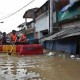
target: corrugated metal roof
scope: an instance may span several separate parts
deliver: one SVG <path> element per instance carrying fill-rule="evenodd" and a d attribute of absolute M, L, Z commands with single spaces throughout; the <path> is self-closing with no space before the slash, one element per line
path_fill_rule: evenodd
<path fill-rule="evenodd" d="M 26 22 L 23 23 L 16 27 L 19 28 L 23 28 L 26 24 Z"/>
<path fill-rule="evenodd" d="M 41 39 L 42 41 L 55 39 L 57 38 L 58 39 L 67 38 L 68 37 L 80 35 L 80 27 L 79 26 L 75 26 L 73 27 L 67 28 L 60 31 L 59 32 L 52 35 L 48 37 Z"/>
<path fill-rule="evenodd" d="M 33 18 L 33 13 L 39 8 L 33 8 L 28 10 L 24 13 L 23 18 Z"/>

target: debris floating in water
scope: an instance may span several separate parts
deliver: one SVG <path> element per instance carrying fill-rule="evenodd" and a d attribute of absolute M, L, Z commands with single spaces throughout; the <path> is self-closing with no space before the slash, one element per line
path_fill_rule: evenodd
<path fill-rule="evenodd" d="M 45 55 L 49 56 L 54 56 L 55 53 L 53 52 L 49 52 L 49 53 Z"/>
<path fill-rule="evenodd" d="M 75 55 L 72 55 L 69 57 L 74 58 L 75 58 Z"/>

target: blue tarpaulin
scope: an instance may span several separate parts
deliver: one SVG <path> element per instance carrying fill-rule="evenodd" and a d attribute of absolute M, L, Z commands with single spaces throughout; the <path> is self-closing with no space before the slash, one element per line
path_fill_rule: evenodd
<path fill-rule="evenodd" d="M 66 6 L 62 8 L 61 12 L 63 12 L 67 10 L 71 7 L 71 4 L 70 4 L 66 5 Z"/>
<path fill-rule="evenodd" d="M 76 45 L 76 40 L 66 41 L 62 41 L 64 40 L 60 41 L 46 41 L 45 43 L 45 47 L 50 50 L 59 51 L 63 51 L 67 53 L 74 54 L 76 54 L 76 49 L 77 43 Z"/>
<path fill-rule="evenodd" d="M 71 7 L 75 5 L 80 5 L 80 1 L 72 1 L 74 2 L 70 3 L 64 7 L 62 9 L 60 12 L 63 12 L 67 10 Z"/>

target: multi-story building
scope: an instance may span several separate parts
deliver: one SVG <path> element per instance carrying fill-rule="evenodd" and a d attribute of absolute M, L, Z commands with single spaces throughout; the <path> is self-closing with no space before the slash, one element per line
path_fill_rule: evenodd
<path fill-rule="evenodd" d="M 48 12 L 49 8 L 49 1 L 48 1 L 40 7 L 36 12 L 35 10 L 35 29 L 36 35 L 37 35 L 39 39 L 43 37 L 48 35 L 49 29 L 49 10 Z"/>
<path fill-rule="evenodd" d="M 40 39 L 44 37 L 49 35 L 50 29 L 50 5 L 49 0 L 44 4 L 43 4 L 39 9 L 35 11 L 35 29 L 37 36 L 38 34 L 39 39 Z M 63 7 L 69 3 L 69 0 L 63 1 L 64 0 L 59 0 L 59 2 L 57 1 L 58 2 L 54 1 L 53 2 L 53 18 L 52 16 L 53 20 L 53 26 L 52 30 L 53 28 L 53 33 L 57 33 L 55 32 L 59 31 L 59 29 L 60 27 L 56 25 L 57 23 L 56 24 L 57 20 L 58 16 L 57 17 L 57 12 Z"/>
<path fill-rule="evenodd" d="M 35 35 L 35 31 L 34 20 L 34 12 L 39 8 L 32 8 L 34 9 L 30 9 L 25 12 L 23 16 L 23 17 L 25 20 L 26 25 L 25 28 L 28 41 L 29 40 L 33 40 L 37 38 Z M 29 20 L 31 21 L 28 21 Z"/>
<path fill-rule="evenodd" d="M 72 54 L 76 54 L 80 53 L 80 48 L 79 50 L 80 45 L 80 41 L 79 37 L 80 33 L 80 1 L 78 0 L 79 1 L 75 0 L 76 1 L 70 0 L 70 3 L 64 7 L 59 11 L 58 11 L 57 15 L 58 13 L 58 17 L 57 22 L 58 24 L 61 28 L 61 30 L 55 34 L 52 35 L 42 40 L 45 41 L 46 45 L 46 48 L 54 50 L 62 51 L 67 52 Z"/>

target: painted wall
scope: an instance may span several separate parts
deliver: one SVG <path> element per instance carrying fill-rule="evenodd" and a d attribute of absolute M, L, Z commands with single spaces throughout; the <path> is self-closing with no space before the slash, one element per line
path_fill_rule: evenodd
<path fill-rule="evenodd" d="M 27 39 L 32 40 L 34 39 L 34 33 L 29 33 L 31 34 L 27 34 Z"/>
<path fill-rule="evenodd" d="M 59 12 L 58 15 L 58 20 L 61 21 L 67 19 L 69 19 L 78 15 L 80 15 L 80 7 L 78 8 L 73 7 L 73 8 L 70 9 L 64 12 Z"/>
<path fill-rule="evenodd" d="M 79 27 L 80 25 L 80 21 L 76 21 L 71 23 L 66 23 L 62 25 L 62 29 L 64 29 L 72 27 Z"/>
<path fill-rule="evenodd" d="M 44 13 L 38 17 L 36 18 L 35 27 L 35 32 L 38 32 L 38 38 L 41 38 L 42 36 L 40 32 L 41 31 L 48 29 L 49 31 L 49 16 L 48 12 L 46 12 Z"/>
<path fill-rule="evenodd" d="M 36 32 L 39 32 L 43 30 L 48 29 L 49 31 L 49 14 L 47 13 L 45 14 L 43 14 L 39 16 L 36 20 L 35 25 Z"/>
<path fill-rule="evenodd" d="M 74 5 L 67 9 L 67 7 L 64 7 L 64 9 L 66 9 L 64 12 L 60 12 L 62 11 L 58 12 L 58 21 L 62 21 L 63 20 L 72 18 L 78 15 L 80 15 L 80 7 L 79 2 L 75 4 Z M 70 3 L 77 1 L 78 0 L 70 0 Z"/>

